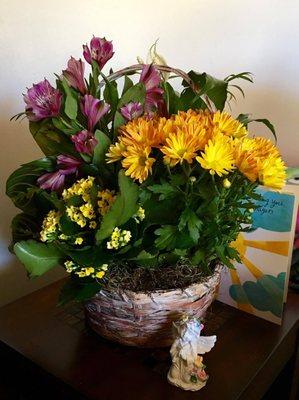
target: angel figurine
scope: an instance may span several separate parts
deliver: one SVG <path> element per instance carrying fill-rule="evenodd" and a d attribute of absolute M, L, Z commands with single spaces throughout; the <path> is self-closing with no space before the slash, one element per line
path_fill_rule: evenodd
<path fill-rule="evenodd" d="M 174 323 L 176 337 L 170 351 L 172 359 L 172 365 L 167 376 L 169 382 L 185 390 L 196 391 L 205 386 L 208 376 L 205 371 L 205 366 L 201 355 L 210 351 L 216 343 L 216 336 L 200 336 L 204 325 L 196 318 L 185 315 L 179 321 Z"/>

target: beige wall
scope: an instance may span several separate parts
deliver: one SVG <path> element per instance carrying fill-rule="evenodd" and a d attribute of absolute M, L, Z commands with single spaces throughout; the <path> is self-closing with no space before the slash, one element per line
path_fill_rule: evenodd
<path fill-rule="evenodd" d="M 299 30 L 298 26 L 299 1 L 251 0 L 166 0 L 128 0 L 124 1 L 108 0 L 0 0 L 1 49 L 0 78 L 1 168 L 0 172 L 1 186 L 4 190 L 5 177 L 20 164 L 39 157 L 40 153 L 30 137 L 26 121 L 21 123 L 9 122 L 9 117 L 23 109 L 21 93 L 34 82 L 41 80 L 45 76 L 52 80 L 52 73 L 63 69 L 70 54 L 78 58 L 81 54 L 81 44 L 89 40 L 92 35 L 104 35 L 115 42 L 115 58 L 111 64 L 115 68 L 135 62 L 135 55 L 145 56 L 147 48 L 159 37 L 159 48 L 170 64 L 187 70 L 192 68 L 222 77 L 232 72 L 251 71 L 255 76 L 255 85 L 244 85 L 247 95 L 245 100 L 240 99 L 237 107 L 233 105 L 233 113 L 250 112 L 258 117 L 267 116 L 274 123 L 279 134 L 279 144 L 286 161 L 291 165 L 299 165 L 298 151 L 299 145 L 298 123 L 299 103 Z M 29 282 L 24 271 L 14 257 L 7 252 L 6 248 L 9 242 L 9 223 L 16 211 L 1 190 L 0 217 L 1 224 L 0 239 L 0 305 L 8 302 L 56 278 L 60 274 L 57 270 L 41 279 Z M 256 133 L 265 132 L 259 126 Z"/>

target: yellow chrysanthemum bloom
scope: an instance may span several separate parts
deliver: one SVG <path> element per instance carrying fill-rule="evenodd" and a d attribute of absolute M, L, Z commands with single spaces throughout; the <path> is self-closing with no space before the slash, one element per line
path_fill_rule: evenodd
<path fill-rule="evenodd" d="M 120 228 L 116 227 L 113 231 L 109 242 L 107 242 L 107 249 L 118 249 L 121 247 L 123 247 L 130 241 L 131 237 L 131 232 L 128 230 L 121 230 Z"/>
<path fill-rule="evenodd" d="M 236 140 L 234 144 L 235 144 L 235 163 L 240 172 L 247 177 L 250 181 L 255 182 L 258 178 L 258 171 L 256 154 L 254 148 L 254 143 L 251 139 L 246 138 L 242 140 Z"/>
<path fill-rule="evenodd" d="M 244 125 L 239 122 L 239 121 L 234 119 L 231 115 L 225 112 L 216 111 L 218 112 L 214 113 L 212 122 L 213 124 L 213 133 L 215 134 L 220 133 L 224 135 L 239 138 L 243 137 L 247 135 L 247 130 Z"/>
<path fill-rule="evenodd" d="M 80 227 L 84 227 L 86 224 L 86 220 L 84 216 L 82 214 L 79 208 L 74 206 L 70 206 L 66 208 L 66 210 L 67 216 L 74 222 L 78 224 Z"/>
<path fill-rule="evenodd" d="M 105 273 L 105 271 L 104 270 L 96 272 L 95 277 L 99 279 L 102 279 L 104 277 Z"/>
<path fill-rule="evenodd" d="M 276 146 L 268 139 L 261 137 L 255 137 L 257 138 L 250 139 L 251 145 L 251 149 L 249 150 L 253 151 L 254 149 L 256 157 L 261 158 L 265 158 L 269 156 L 273 157 L 277 157 L 281 156 Z"/>
<path fill-rule="evenodd" d="M 203 148 L 206 141 L 205 136 L 206 133 L 204 129 L 201 129 L 194 124 L 186 125 L 183 129 L 178 128 L 175 133 L 170 133 L 166 140 L 166 144 L 160 149 L 164 155 L 164 162 L 172 167 L 179 163 L 182 163 L 184 160 L 191 164 L 193 160 L 197 155 L 197 151 Z"/>
<path fill-rule="evenodd" d="M 258 167 L 259 181 L 264 185 L 273 188 L 278 189 L 282 189 L 285 184 L 286 176 L 286 167 L 284 163 L 280 157 L 271 156 L 258 162 Z"/>
<path fill-rule="evenodd" d="M 110 146 L 109 149 L 108 153 L 106 153 L 107 161 L 107 163 L 112 163 L 121 160 L 121 159 L 123 156 L 124 151 L 126 150 L 126 146 L 120 141 Z"/>
<path fill-rule="evenodd" d="M 125 174 L 136 180 L 137 180 L 141 183 L 148 177 L 149 173 L 152 173 L 152 164 L 156 161 L 154 158 L 150 157 L 151 149 L 150 147 L 133 146 L 129 146 L 125 153 L 125 157 L 122 161 L 122 166 L 126 169 Z"/>
<path fill-rule="evenodd" d="M 200 164 L 203 168 L 209 170 L 210 174 L 212 175 L 216 174 L 220 176 L 227 174 L 232 171 L 235 167 L 234 165 L 235 163 L 233 147 L 231 141 L 226 137 L 219 134 L 214 139 L 209 141 L 204 150 L 201 154 L 202 155 L 195 158 Z"/>
<path fill-rule="evenodd" d="M 155 147 L 159 146 L 164 139 L 163 134 L 160 130 L 157 129 L 158 120 L 156 118 L 152 119 L 148 119 L 143 117 L 141 117 L 128 122 L 125 126 L 120 128 L 121 138 L 122 143 L 126 146 L 142 145 L 142 147 Z"/>

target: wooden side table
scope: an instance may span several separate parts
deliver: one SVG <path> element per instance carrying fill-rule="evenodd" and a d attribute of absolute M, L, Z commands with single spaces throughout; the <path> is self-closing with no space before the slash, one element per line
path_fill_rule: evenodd
<path fill-rule="evenodd" d="M 83 312 L 80 306 L 74 304 L 64 307 L 56 307 L 59 289 L 64 281 L 59 281 L 12 303 L 0 309 L 0 358 L 3 400 L 61 399 L 114 400 L 189 400 L 197 399 L 210 400 L 257 400 L 262 398 L 285 366 L 289 363 L 292 377 L 290 375 L 290 399 L 298 399 L 296 386 L 299 379 L 298 336 L 299 324 L 299 296 L 293 292 L 289 294 L 281 327 L 234 309 L 215 301 L 207 318 L 207 334 L 217 333 L 218 339 L 215 348 L 204 358 L 210 378 L 206 387 L 197 393 L 185 392 L 167 384 L 166 375 L 170 362 L 168 350 L 162 349 L 154 350 L 123 347 L 103 340 L 85 327 Z M 5 396 L 4 387 L 8 388 L 8 392 Z"/>

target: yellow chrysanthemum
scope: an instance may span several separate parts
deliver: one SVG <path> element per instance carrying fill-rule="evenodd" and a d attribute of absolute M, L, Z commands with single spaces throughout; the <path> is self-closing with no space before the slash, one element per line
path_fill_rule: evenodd
<path fill-rule="evenodd" d="M 280 155 L 278 150 L 276 146 L 268 139 L 261 137 L 255 137 L 257 138 L 250 139 L 251 145 L 252 145 L 251 150 L 254 150 L 255 152 L 256 157 L 260 158 L 273 157 L 279 157 Z"/>
<path fill-rule="evenodd" d="M 216 174 L 220 176 L 227 174 L 233 170 L 235 161 L 233 147 L 229 139 L 225 136 L 217 135 L 214 139 L 209 141 L 204 150 L 201 154 L 202 155 L 195 158 L 200 164 L 203 168 L 209 170 L 210 174 L 212 175 Z"/>
<path fill-rule="evenodd" d="M 120 130 L 122 143 L 126 146 L 142 145 L 142 147 L 155 147 L 160 145 L 164 138 L 162 133 L 157 127 L 157 119 L 149 119 L 142 117 L 140 117 L 129 122 L 124 126 Z"/>
<path fill-rule="evenodd" d="M 106 153 L 107 161 L 107 163 L 112 163 L 121 160 L 121 159 L 123 156 L 124 151 L 126 150 L 126 146 L 120 141 L 109 147 L 109 151 L 110 152 Z"/>
<path fill-rule="evenodd" d="M 214 113 L 212 122 L 213 124 L 213 133 L 215 134 L 220 133 L 224 135 L 239 138 L 243 137 L 247 135 L 247 130 L 243 124 L 236 120 L 229 114 L 225 112 L 216 111 L 218 112 Z"/>
<path fill-rule="evenodd" d="M 193 124 L 182 130 L 178 128 L 177 132 L 169 134 L 168 138 L 166 140 L 166 144 L 160 149 L 164 155 L 164 162 L 170 166 L 174 166 L 179 163 L 181 163 L 185 160 L 190 164 L 197 155 L 197 151 L 202 147 L 201 140 L 205 135 L 205 130 L 197 131 Z"/>
<path fill-rule="evenodd" d="M 126 169 L 125 174 L 136 180 L 138 180 L 141 184 L 145 180 L 152 171 L 152 166 L 156 159 L 150 157 L 151 147 L 133 146 L 128 146 L 128 147 L 125 153 L 125 157 L 122 161 L 122 166 Z"/>
<path fill-rule="evenodd" d="M 258 171 L 256 153 L 255 154 L 254 144 L 251 139 L 246 139 L 235 142 L 235 163 L 240 172 L 247 177 L 250 181 L 255 182 L 258 178 Z"/>
<path fill-rule="evenodd" d="M 281 189 L 285 185 L 286 175 L 286 167 L 284 163 L 280 157 L 271 156 L 259 162 L 258 168 L 259 168 L 258 175 L 259 173 L 259 181 L 264 185 L 273 188 L 277 189 Z"/>

